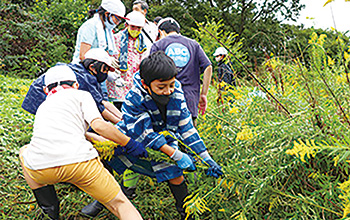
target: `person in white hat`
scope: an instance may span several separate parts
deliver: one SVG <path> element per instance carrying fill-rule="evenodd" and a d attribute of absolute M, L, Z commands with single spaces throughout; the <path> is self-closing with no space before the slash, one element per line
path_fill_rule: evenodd
<path fill-rule="evenodd" d="M 152 45 L 157 39 L 158 33 L 158 29 L 156 24 L 155 23 L 148 20 L 147 21 L 147 16 L 149 9 L 149 7 L 146 1 L 142 0 L 135 0 L 133 3 L 133 11 L 138 11 L 142 13 L 145 17 L 145 24 L 142 30 L 141 34 L 144 36 L 145 42 L 147 46 L 147 50 L 145 53 L 147 57 L 148 55 Z"/>
<path fill-rule="evenodd" d="M 120 122 L 121 116 L 121 112 L 115 108 L 113 104 L 103 99 L 103 93 L 101 87 L 100 82 L 104 82 L 107 77 L 107 73 L 109 73 L 114 70 L 111 63 L 112 62 L 111 58 L 106 51 L 100 48 L 93 48 L 86 53 L 83 61 L 77 64 L 72 64 L 58 63 L 55 65 L 62 65 L 67 66 L 75 72 L 77 80 L 79 84 L 79 90 L 83 90 L 89 92 L 92 96 L 96 104 L 98 109 L 104 118 L 105 119 L 114 123 Z M 46 96 L 43 90 L 45 75 L 42 75 L 32 83 L 28 92 L 22 104 L 22 108 L 32 114 L 36 114 L 37 110 L 41 103 L 45 101 Z"/>
<path fill-rule="evenodd" d="M 70 182 L 102 203 L 115 215 L 120 219 L 142 219 L 140 214 L 123 193 L 115 179 L 104 167 L 100 161 L 98 153 L 91 143 L 85 139 L 85 132 L 88 124 L 100 135 L 121 145 L 119 148 L 136 156 L 148 157 L 143 145 L 126 136 L 111 124 L 104 121 L 101 116 L 90 93 L 78 89 L 79 85 L 75 73 L 67 66 L 61 65 L 50 68 L 46 73 L 44 81 L 45 85 L 44 90 L 48 97 L 40 106 L 35 117 L 33 135 L 29 144 L 20 149 L 20 159 L 25 179 L 32 190 L 39 206 L 50 219 L 59 219 L 59 201 L 53 185 L 60 182 Z"/>
<path fill-rule="evenodd" d="M 106 82 L 108 91 L 108 97 L 109 101 L 113 102 L 118 109 L 121 109 L 121 104 L 125 101 L 125 97 L 133 85 L 133 75 L 139 70 L 139 66 L 141 62 L 145 55 L 145 51 L 147 50 L 143 35 L 141 35 L 141 31 L 145 23 L 145 16 L 141 13 L 137 11 L 131 11 L 126 17 L 126 28 L 122 30 L 115 35 L 115 39 L 117 51 L 113 57 L 117 59 L 120 66 L 118 70 L 122 73 L 120 74 L 123 84 L 117 84 L 117 82 L 109 81 Z"/>
<path fill-rule="evenodd" d="M 102 0 L 101 6 L 97 9 L 91 10 L 89 12 L 93 17 L 88 20 L 80 27 L 78 31 L 76 43 L 75 50 L 73 57 L 73 63 L 78 63 L 83 60 L 86 52 L 92 48 L 101 48 L 107 51 L 110 55 L 114 55 L 116 52 L 115 43 L 112 30 L 121 22 L 121 19 L 124 19 L 126 9 L 123 3 L 119 0 Z"/>
<path fill-rule="evenodd" d="M 218 81 L 219 83 L 224 82 L 228 84 L 229 85 L 236 86 L 236 83 L 235 78 L 233 72 L 231 68 L 232 64 L 228 58 L 228 52 L 224 47 L 220 47 L 216 49 L 213 55 L 215 58 L 216 62 L 218 62 Z M 225 89 L 223 88 L 225 87 L 220 87 L 221 90 Z"/>
<path fill-rule="evenodd" d="M 119 0 L 102 0 L 100 7 L 89 11 L 90 16 L 94 16 L 82 24 L 78 31 L 74 53 L 72 63 L 78 63 L 83 60 L 86 52 L 93 48 L 101 48 L 107 51 L 111 56 L 115 54 L 116 50 L 115 43 L 113 35 L 113 29 L 120 23 L 122 19 L 125 19 L 125 14 L 126 10 L 124 4 Z M 118 74 L 111 72 L 108 76 L 108 80 L 114 81 L 118 78 Z M 104 95 L 105 100 L 108 100 L 107 93 L 107 89 L 104 81 L 101 85 Z"/>

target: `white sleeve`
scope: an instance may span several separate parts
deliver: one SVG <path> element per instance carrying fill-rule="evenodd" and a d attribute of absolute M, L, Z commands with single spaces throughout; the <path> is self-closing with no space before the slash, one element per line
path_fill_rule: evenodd
<path fill-rule="evenodd" d="M 86 92 L 84 92 L 82 96 L 81 105 L 84 120 L 89 124 L 91 124 L 92 121 L 97 118 L 101 118 L 102 120 L 102 117 L 97 107 L 95 102 L 92 97 L 90 93 Z"/>

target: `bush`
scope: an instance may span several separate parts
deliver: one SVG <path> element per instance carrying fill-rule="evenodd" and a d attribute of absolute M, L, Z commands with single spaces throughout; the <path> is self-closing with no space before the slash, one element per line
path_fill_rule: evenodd
<path fill-rule="evenodd" d="M 0 25 L 0 36 L 1 34 L 0 45 L 1 50 L 0 57 L 1 61 L 0 72 L 5 75 L 33 78 L 43 73 L 48 68 L 59 62 L 68 62 L 71 60 L 75 36 L 79 27 L 85 18 L 82 14 L 87 14 L 87 4 L 82 1 L 77 1 L 67 0 L 62 2 L 54 1 L 50 4 L 45 1 L 39 3 L 31 8 L 24 9 L 17 5 L 4 2 L 0 2 L 0 14 L 1 18 Z M 40 13 L 37 6 L 42 7 Z"/>

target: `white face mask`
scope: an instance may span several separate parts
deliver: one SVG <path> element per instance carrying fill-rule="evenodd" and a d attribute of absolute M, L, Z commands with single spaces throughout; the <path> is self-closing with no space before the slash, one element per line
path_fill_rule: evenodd
<path fill-rule="evenodd" d="M 216 58 L 215 56 L 215 59 L 217 62 L 221 61 L 221 56 L 217 56 Z"/>

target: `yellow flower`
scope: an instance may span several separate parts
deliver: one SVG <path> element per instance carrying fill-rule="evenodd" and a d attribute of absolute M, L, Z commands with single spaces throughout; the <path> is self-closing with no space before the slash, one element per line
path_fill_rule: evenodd
<path fill-rule="evenodd" d="M 333 157 L 334 165 L 335 166 L 337 166 L 338 162 L 340 158 L 340 157 L 338 154 L 334 159 Z"/>
<path fill-rule="evenodd" d="M 216 127 L 217 132 L 220 133 L 220 128 L 221 130 L 222 126 L 219 122 Z"/>
<path fill-rule="evenodd" d="M 344 58 L 347 62 L 350 58 L 349 52 L 348 54 L 345 50 L 344 52 Z"/>
<path fill-rule="evenodd" d="M 230 110 L 229 112 L 230 114 L 234 114 L 238 112 L 238 107 L 237 109 L 234 105 Z"/>
<path fill-rule="evenodd" d="M 328 65 L 331 66 L 335 64 L 335 62 L 330 56 L 326 56 L 328 57 Z"/>
<path fill-rule="evenodd" d="M 248 126 L 244 126 L 244 127 L 241 131 L 237 133 L 236 142 L 238 142 L 240 140 L 249 140 L 253 138 L 254 136 L 253 132 L 252 131 Z"/>
<path fill-rule="evenodd" d="M 319 147 L 315 145 L 314 140 L 311 140 L 311 144 L 309 140 L 307 140 L 306 139 L 305 144 L 302 140 L 298 139 L 299 143 L 296 141 L 294 141 L 294 145 L 292 149 L 290 149 L 286 150 L 286 154 L 298 156 L 302 162 L 306 162 L 305 158 L 305 154 L 309 159 L 312 155 L 313 158 L 315 156 Z"/>

